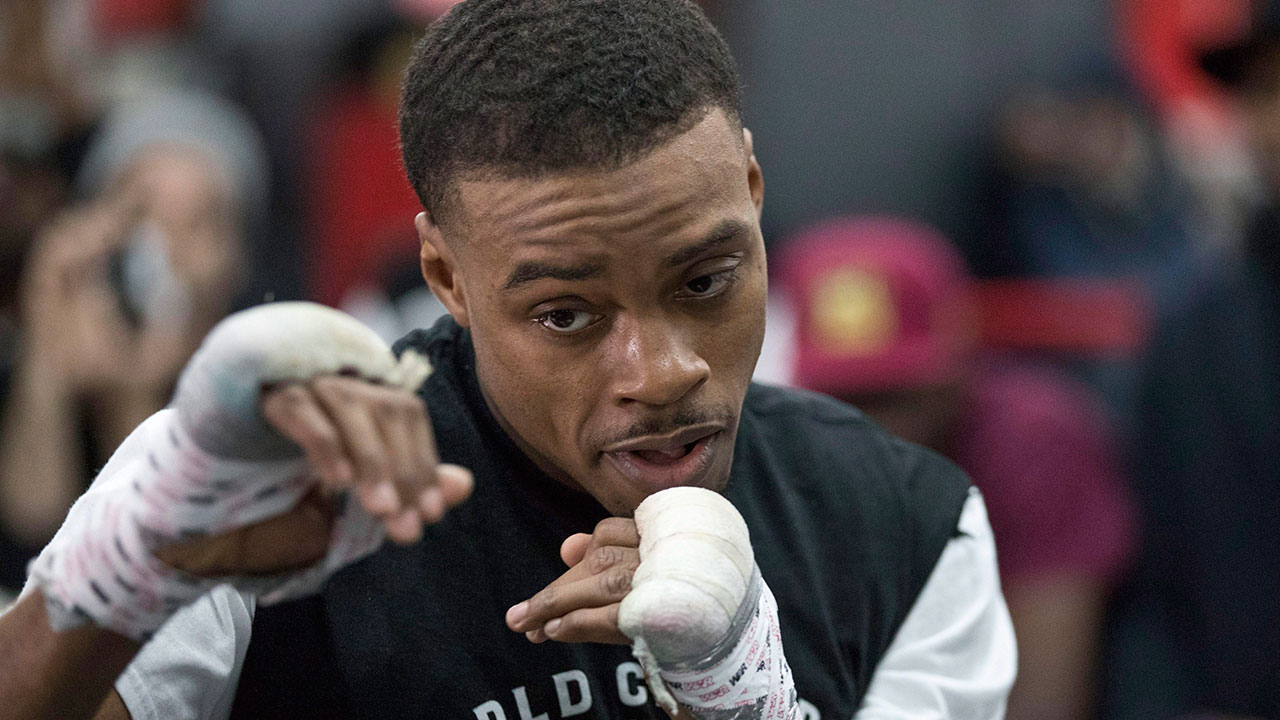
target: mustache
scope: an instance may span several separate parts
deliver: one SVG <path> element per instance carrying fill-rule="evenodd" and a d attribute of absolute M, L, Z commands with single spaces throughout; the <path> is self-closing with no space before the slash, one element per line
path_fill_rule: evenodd
<path fill-rule="evenodd" d="M 733 425 L 735 415 L 729 408 L 698 408 L 681 410 L 670 416 L 645 418 L 624 429 L 596 439 L 595 447 L 606 447 L 638 438 L 675 432 L 690 426 L 715 423 L 727 428 Z"/>

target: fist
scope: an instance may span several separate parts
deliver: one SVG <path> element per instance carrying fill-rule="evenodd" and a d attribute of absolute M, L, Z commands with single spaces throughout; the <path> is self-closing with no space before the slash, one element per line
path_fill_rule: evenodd
<path fill-rule="evenodd" d="M 631 644 L 618 628 L 619 604 L 630 590 L 632 579 L 639 564 L 639 535 L 633 520 L 615 517 L 602 520 L 591 534 L 579 533 L 566 538 L 561 548 L 561 558 L 570 569 L 531 598 L 510 608 L 505 619 L 512 631 L 523 632 L 531 642 L 540 643 L 549 639 L 561 642 L 590 642 L 614 644 Z"/>
<path fill-rule="evenodd" d="M 423 525 L 439 522 L 447 509 L 463 501 L 471 493 L 472 475 L 462 467 L 439 463 L 430 422 L 424 402 L 411 392 L 345 376 L 327 375 L 305 382 L 285 382 L 262 393 L 260 411 L 267 424 L 301 448 L 316 482 L 315 488 L 287 513 L 234 531 L 166 546 L 155 553 L 164 563 L 200 576 L 271 574 L 310 566 L 326 554 L 332 522 L 334 496 L 345 490 L 371 514 L 383 521 L 388 537 L 404 545 L 420 539 Z"/>

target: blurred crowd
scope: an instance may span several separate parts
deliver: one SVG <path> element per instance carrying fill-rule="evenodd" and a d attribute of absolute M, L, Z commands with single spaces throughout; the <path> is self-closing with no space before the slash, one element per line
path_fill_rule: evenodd
<path fill-rule="evenodd" d="M 832 394 L 856 405 L 894 432 L 948 456 L 968 472 L 985 496 L 998 545 L 1004 590 L 1019 638 L 1019 677 L 1008 707 L 1012 720 L 1280 718 L 1280 424 L 1280 3 L 1266 0 L 873 0 L 869 2 L 710 0 L 702 4 L 725 33 L 742 69 L 750 125 L 769 184 L 764 221 L 773 281 L 760 379 Z M 346 309 L 391 340 L 445 312 L 420 279 L 412 219 L 419 206 L 402 173 L 394 124 L 400 71 L 422 26 L 454 4 L 447 0 L 0 0 L 0 588 L 20 588 L 28 559 L 53 535 L 68 507 L 131 428 L 167 402 L 178 373 L 202 336 L 224 314 L 266 300 L 308 298 Z"/>

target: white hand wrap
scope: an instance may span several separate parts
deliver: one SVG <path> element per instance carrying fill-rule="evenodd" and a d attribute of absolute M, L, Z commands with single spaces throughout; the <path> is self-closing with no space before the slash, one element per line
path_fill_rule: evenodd
<path fill-rule="evenodd" d="M 327 556 L 309 569 L 265 577 L 197 578 L 167 566 L 154 557 L 153 550 L 172 542 L 225 532 L 281 514 L 296 505 L 315 484 L 298 449 L 265 424 L 257 409 L 263 385 L 341 371 L 415 390 L 430 372 L 429 363 L 408 352 L 398 362 L 377 335 L 339 311 L 308 303 L 283 303 L 262 306 L 231 316 L 215 327 L 183 373 L 172 409 L 163 410 L 144 422 L 118 449 L 89 490 L 72 509 L 55 538 L 30 566 L 31 584 L 42 588 L 51 624 L 57 631 L 89 622 L 141 641 L 151 636 L 175 611 L 224 581 L 241 590 L 261 594 L 260 603 L 269 604 L 314 593 L 333 572 L 374 551 L 383 542 L 383 527 L 353 499 L 340 497 Z"/>
<path fill-rule="evenodd" d="M 635 519 L 640 537 L 641 562 L 619 610 L 619 629 L 633 641 L 633 652 L 643 667 L 656 701 L 672 714 L 681 704 L 701 720 L 794 720 L 800 713 L 792 675 L 784 657 L 775 600 L 755 565 L 746 524 L 730 502 L 718 494 L 705 489 L 684 487 L 665 490 L 650 496 L 636 510 Z"/>

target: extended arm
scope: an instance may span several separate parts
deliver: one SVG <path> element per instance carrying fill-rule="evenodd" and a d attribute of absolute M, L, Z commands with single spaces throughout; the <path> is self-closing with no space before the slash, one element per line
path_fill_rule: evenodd
<path fill-rule="evenodd" d="M 249 311 L 223 325 L 222 342 L 211 337 L 180 385 L 176 407 L 156 413 L 125 440 L 86 494 L 78 500 L 55 538 L 35 562 L 21 603 L 0 619 L 0 702 L 6 718 L 88 718 L 141 645 L 175 613 L 224 582 L 267 599 L 285 600 L 314 592 L 332 572 L 375 550 L 385 536 L 402 543 L 420 538 L 422 524 L 434 522 L 470 492 L 470 474 L 458 467 L 437 465 L 429 421 L 421 401 L 405 387 L 395 387 L 398 364 L 376 337 L 328 309 L 294 305 Z M 332 374 L 339 369 L 374 366 L 365 377 L 388 380 L 383 384 Z M 300 375 L 268 377 L 255 367 L 274 363 Z M 330 495 L 349 491 L 358 501 L 332 504 Z M 278 459 L 267 452 L 279 448 L 289 453 Z"/>

